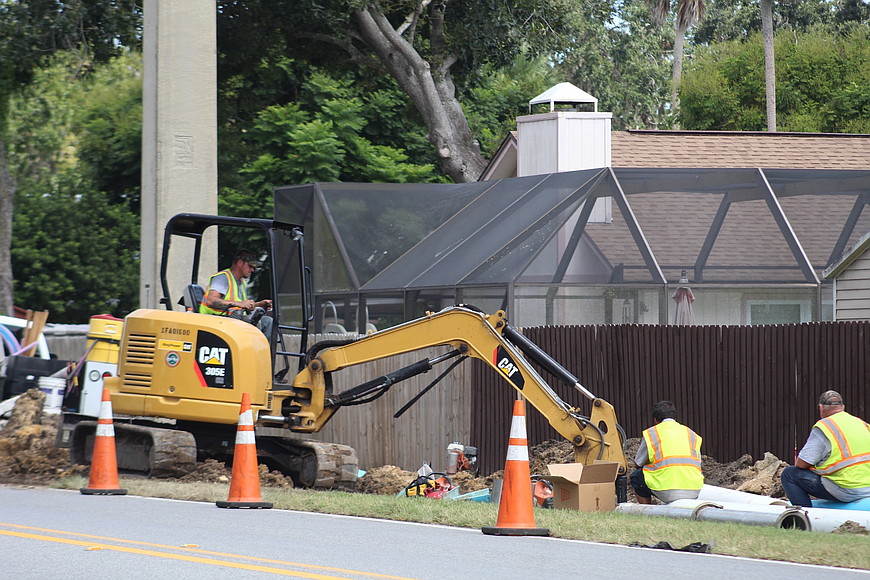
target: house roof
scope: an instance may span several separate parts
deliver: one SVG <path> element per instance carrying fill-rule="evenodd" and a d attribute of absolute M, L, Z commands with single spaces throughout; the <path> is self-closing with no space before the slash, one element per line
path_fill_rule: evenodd
<path fill-rule="evenodd" d="M 824 278 L 834 278 L 838 276 L 852 264 L 856 260 L 864 254 L 870 246 L 870 231 L 863 236 L 844 254 L 836 261 L 827 268 L 823 273 Z"/>
<path fill-rule="evenodd" d="M 870 169 L 870 135 L 840 134 L 699 131 L 645 131 L 615 131 L 611 133 L 611 157 L 613 167 L 671 167 L 694 168 L 717 167 L 754 167 L 810 169 Z"/>

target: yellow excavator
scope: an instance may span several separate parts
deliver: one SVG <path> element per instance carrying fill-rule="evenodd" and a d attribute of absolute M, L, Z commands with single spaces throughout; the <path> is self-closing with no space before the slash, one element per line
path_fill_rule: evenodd
<path fill-rule="evenodd" d="M 470 357 L 483 360 L 540 412 L 559 433 L 574 445 L 575 461 L 586 464 L 599 460 L 620 462 L 619 474 L 623 489 L 627 465 L 624 450 L 625 436 L 618 424 L 614 408 L 581 385 L 577 378 L 507 322 L 503 310 L 489 315 L 469 306 L 456 306 L 350 341 L 323 341 L 307 347 L 309 324 L 313 318 L 310 272 L 305 266 L 302 227 L 277 221 L 180 213 L 171 219 L 165 229 L 161 275 L 164 309 L 138 309 L 125 318 L 120 346 L 118 376 L 104 381 L 111 393 L 119 471 L 161 477 L 181 476 L 194 470 L 196 461 L 211 457 L 231 462 L 242 392 L 249 392 L 257 435 L 258 461 L 291 476 L 298 486 L 353 490 L 359 469 L 353 448 L 304 439 L 304 434 L 317 433 L 342 406 L 370 403 L 394 384 L 449 361 L 451 367 Z M 255 325 L 234 318 L 196 313 L 203 289 L 195 283 L 204 232 L 212 226 L 255 229 L 267 237 L 271 291 L 275 305 L 272 337 L 266 337 Z M 433 347 L 443 347 L 443 354 L 422 360 L 341 392 L 334 391 L 332 376 L 346 367 Z M 185 311 L 173 311 L 166 276 L 169 247 L 177 236 L 195 240 L 192 281 L 184 293 Z M 65 415 L 73 461 L 90 463 L 96 423 L 92 418 Z M 588 417 L 562 400 L 528 362 L 532 361 L 592 401 Z M 301 337 L 299 350 L 285 348 L 285 334 Z M 296 358 L 298 373 L 288 384 L 283 380 Z"/>

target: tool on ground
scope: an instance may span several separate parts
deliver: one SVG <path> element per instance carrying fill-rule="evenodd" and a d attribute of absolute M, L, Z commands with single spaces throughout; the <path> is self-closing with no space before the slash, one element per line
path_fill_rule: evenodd
<path fill-rule="evenodd" d="M 466 446 L 458 442 L 454 442 L 447 446 L 447 463 L 445 471 L 448 475 L 454 475 L 460 471 L 472 471 L 477 459 L 477 451 L 476 447 L 470 446 Z"/>

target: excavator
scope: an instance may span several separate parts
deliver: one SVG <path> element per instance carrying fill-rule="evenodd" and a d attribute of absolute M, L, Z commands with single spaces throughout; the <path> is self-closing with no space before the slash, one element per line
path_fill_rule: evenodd
<path fill-rule="evenodd" d="M 249 393 L 255 426 L 259 462 L 288 475 L 302 488 L 353 490 L 359 469 L 356 454 L 351 447 L 305 439 L 306 434 L 318 433 L 341 407 L 370 403 L 400 381 L 430 371 L 435 365 L 450 363 L 439 379 L 460 362 L 475 357 L 489 365 L 547 419 L 554 429 L 574 445 L 575 461 L 586 464 L 601 460 L 620 463 L 617 491 L 626 484 L 625 434 L 617 422 L 614 408 L 582 386 L 577 378 L 509 323 L 503 310 L 489 315 L 469 305 L 451 306 L 408 322 L 350 340 L 324 340 L 307 347 L 310 325 L 314 317 L 311 272 L 306 266 L 301 226 L 271 220 L 178 213 L 166 224 L 161 265 L 162 309 L 140 309 L 128 314 L 123 323 L 117 377 L 106 378 L 104 385 L 111 393 L 119 472 L 158 477 L 180 477 L 194 470 L 196 462 L 211 458 L 231 462 L 242 392 Z M 205 231 L 213 227 L 258 231 L 267 240 L 269 280 L 274 301 L 272 337 L 266 337 L 254 324 L 229 317 L 197 313 L 203 291 L 196 281 Z M 442 352 L 338 393 L 332 378 L 343 369 L 392 356 L 432 348 Z M 173 309 L 167 277 L 168 252 L 178 237 L 194 240 L 191 283 L 183 292 L 181 311 Z M 73 462 L 90 463 L 96 426 L 94 419 L 65 413 L 64 421 L 71 434 L 69 445 Z M 532 361 L 592 401 L 589 416 L 562 400 L 532 366 Z M 296 334 L 302 346 L 288 351 L 285 336 Z M 298 372 L 291 380 L 286 377 L 295 360 Z M 396 415 L 422 396 L 424 390 Z"/>

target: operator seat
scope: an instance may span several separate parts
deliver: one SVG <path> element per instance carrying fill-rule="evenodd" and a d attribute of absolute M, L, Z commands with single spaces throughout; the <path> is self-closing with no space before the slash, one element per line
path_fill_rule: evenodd
<path fill-rule="evenodd" d="M 199 307 L 205 295 L 205 291 L 202 286 L 195 284 L 190 284 L 183 290 L 183 295 L 179 303 L 184 307 L 185 311 L 192 312 L 199 312 Z"/>

